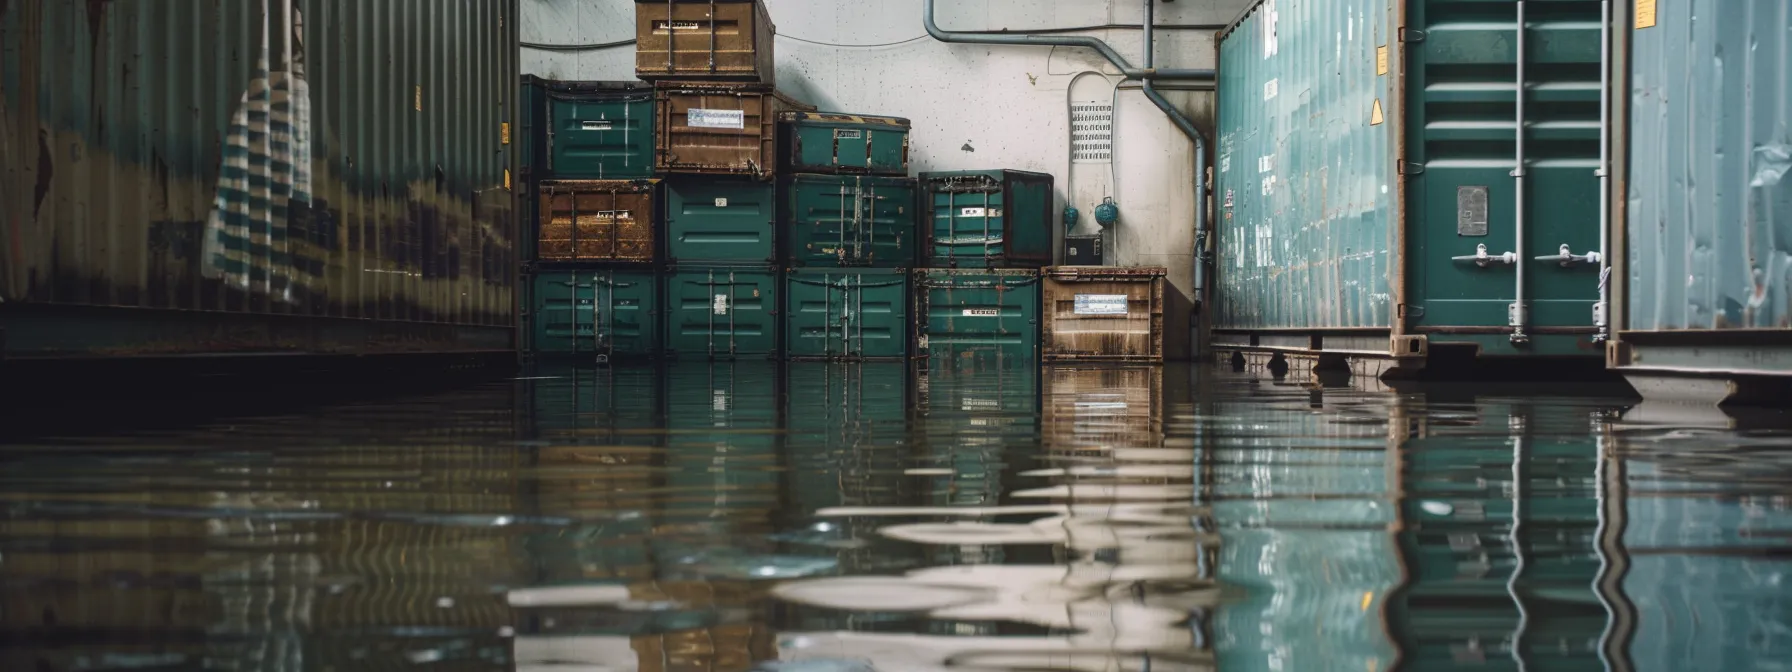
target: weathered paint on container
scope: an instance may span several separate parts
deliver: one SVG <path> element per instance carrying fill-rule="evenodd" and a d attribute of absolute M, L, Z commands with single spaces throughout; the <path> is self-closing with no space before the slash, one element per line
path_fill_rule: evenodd
<path fill-rule="evenodd" d="M 779 338 L 781 322 L 778 312 L 780 288 L 784 278 L 768 268 L 682 266 L 665 275 L 665 300 L 668 308 L 665 351 L 668 356 L 684 359 L 720 359 L 776 358 L 780 355 Z"/>
<path fill-rule="evenodd" d="M 513 349 L 516 266 L 512 140 L 517 98 L 517 0 L 426 3 L 373 0 L 178 0 L 86 3 L 15 0 L 0 5 L 0 186 L 0 320 L 6 357 L 259 353 L 361 353 Z"/>
<path fill-rule="evenodd" d="M 791 359 L 858 360 L 897 360 L 906 358 L 909 338 L 909 273 L 903 269 L 842 269 L 813 268 L 792 270 L 786 273 L 785 310 L 786 356 Z"/>
<path fill-rule="evenodd" d="M 775 82 L 774 41 L 776 29 L 762 2 L 755 0 L 713 0 L 706 2 L 687 0 L 639 0 L 636 4 L 636 76 L 645 80 L 674 78 L 694 80 L 736 80 L 771 84 Z"/>
<path fill-rule="evenodd" d="M 916 181 L 912 178 L 804 174 L 793 176 L 781 185 L 786 203 L 780 217 L 786 258 L 792 266 L 842 266 L 907 267 L 914 263 L 916 232 Z"/>
<path fill-rule="evenodd" d="M 1479 3 L 1439 0 L 1276 0 L 1255 6 L 1221 36 L 1216 229 L 1219 238 L 1212 312 L 1216 347 L 1417 358 L 1435 344 L 1474 347 L 1483 355 L 1595 355 L 1593 315 L 1599 272 L 1597 264 L 1548 260 L 1565 244 L 1577 256 L 1598 248 L 1601 4 L 1597 0 Z M 1527 269 L 1525 338 L 1515 341 L 1508 309 L 1517 299 L 1516 270 L 1502 259 L 1474 261 L 1479 244 L 1494 258 L 1507 251 Z M 1524 187 L 1525 248 L 1516 250 L 1519 185 Z M 1524 82 L 1518 80 L 1518 12 L 1524 7 Z M 1526 110 L 1522 134 L 1517 131 L 1520 89 Z M 1521 143 L 1526 157 L 1521 177 L 1513 176 Z"/>
<path fill-rule="evenodd" d="M 794 173 L 843 173 L 906 176 L 909 168 L 909 143 L 910 123 L 908 119 L 827 112 L 785 112 L 780 115 L 780 121 L 787 126 L 783 134 L 789 148 L 785 168 Z"/>
<path fill-rule="evenodd" d="M 815 109 L 763 84 L 731 84 L 716 82 L 662 82 L 656 86 L 656 169 L 661 172 L 718 175 L 740 175 L 769 180 L 776 174 L 778 140 L 781 131 L 776 119 L 781 112 Z"/>
<path fill-rule="evenodd" d="M 683 176 L 667 180 L 665 223 L 667 258 L 670 262 L 771 264 L 777 260 L 776 191 L 773 184 L 728 177 Z"/>
<path fill-rule="evenodd" d="M 544 92 L 543 119 L 540 123 L 545 130 L 545 177 L 556 179 L 591 179 L 620 180 L 652 177 L 654 172 L 655 102 L 652 87 L 639 82 L 568 82 L 538 79 Z"/>
<path fill-rule="evenodd" d="M 1040 268 L 1051 262 L 1052 253 L 1052 201 L 1053 179 L 1051 175 L 1010 170 L 985 170 L 927 173 L 920 176 L 925 206 L 921 228 L 927 237 L 922 246 L 929 266 L 953 268 Z"/>
<path fill-rule="evenodd" d="M 607 270 L 539 270 L 531 280 L 530 312 L 526 317 L 532 339 L 525 345 L 526 354 L 535 357 L 574 357 L 597 361 L 608 361 L 619 358 L 654 356 L 660 352 L 660 282 L 652 270 Z"/>
<path fill-rule="evenodd" d="M 1162 362 L 1164 358 L 1164 279 L 1168 269 L 1161 267 L 1140 267 L 1136 268 L 1059 266 L 1045 270 L 1042 294 L 1042 360 L 1048 362 Z"/>
<path fill-rule="evenodd" d="M 965 270 L 925 269 L 915 271 L 915 356 L 920 359 L 939 360 L 943 364 L 967 363 L 1017 367 L 1037 366 L 1040 352 L 1040 274 L 1034 270 Z"/>
<path fill-rule="evenodd" d="M 1792 376 L 1792 133 L 1792 6 L 1778 0 L 1678 0 L 1657 4 L 1652 26 L 1630 20 L 1627 212 L 1618 283 L 1627 295 L 1613 298 L 1624 310 L 1614 364 L 1627 371 Z"/>
<path fill-rule="evenodd" d="M 542 182 L 535 210 L 540 214 L 536 226 L 536 262 L 602 262 L 648 264 L 654 261 L 657 248 L 655 207 L 657 200 L 656 180 L 556 180 Z"/>

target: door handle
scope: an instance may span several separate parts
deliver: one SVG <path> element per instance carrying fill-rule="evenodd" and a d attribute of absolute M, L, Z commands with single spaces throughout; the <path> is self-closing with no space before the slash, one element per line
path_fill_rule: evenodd
<path fill-rule="evenodd" d="M 1577 263 L 1585 263 L 1598 265 L 1603 261 L 1600 253 L 1596 251 L 1591 251 L 1584 255 L 1576 255 L 1572 253 L 1569 245 L 1562 244 L 1557 255 L 1539 256 L 1534 259 L 1540 261 L 1550 261 L 1557 262 L 1563 267 L 1571 267 Z"/>
<path fill-rule="evenodd" d="M 1485 268 L 1493 264 L 1501 264 L 1512 265 L 1517 264 L 1519 259 L 1517 253 L 1508 251 L 1497 255 L 1489 255 L 1486 244 L 1478 244 L 1474 255 L 1451 257 L 1455 261 L 1461 262 L 1465 261 L 1474 263 L 1480 267 Z"/>

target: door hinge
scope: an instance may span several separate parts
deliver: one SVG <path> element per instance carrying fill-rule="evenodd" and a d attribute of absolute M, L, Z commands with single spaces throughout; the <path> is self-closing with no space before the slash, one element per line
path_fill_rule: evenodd
<path fill-rule="evenodd" d="M 1405 175 L 1419 175 L 1423 173 L 1425 169 L 1424 164 L 1403 159 L 1398 161 L 1398 169 L 1400 174 Z"/>
<path fill-rule="evenodd" d="M 1414 43 L 1423 42 L 1427 36 L 1425 32 L 1421 30 L 1406 28 L 1401 28 L 1399 35 L 1400 41 L 1404 43 Z"/>

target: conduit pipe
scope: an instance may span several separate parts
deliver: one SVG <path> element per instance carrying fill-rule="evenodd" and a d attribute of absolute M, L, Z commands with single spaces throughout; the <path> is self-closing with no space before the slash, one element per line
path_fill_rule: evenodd
<path fill-rule="evenodd" d="M 1205 249 L 1208 236 L 1207 225 L 1208 196 L 1206 174 L 1206 139 L 1191 120 L 1153 88 L 1151 80 L 1200 81 L 1216 81 L 1218 71 L 1210 69 L 1161 69 L 1153 67 L 1153 46 L 1154 0 L 1144 0 L 1145 12 L 1143 48 L 1145 67 L 1135 67 L 1103 40 L 1085 36 L 1025 35 L 947 31 L 936 25 L 934 0 L 923 0 L 924 27 L 929 35 L 941 42 L 971 44 L 1080 47 L 1094 50 L 1113 65 L 1127 80 L 1139 80 L 1144 94 L 1194 143 L 1195 157 L 1195 242 L 1191 283 L 1197 304 L 1190 315 L 1191 350 L 1194 346 L 1205 288 Z"/>

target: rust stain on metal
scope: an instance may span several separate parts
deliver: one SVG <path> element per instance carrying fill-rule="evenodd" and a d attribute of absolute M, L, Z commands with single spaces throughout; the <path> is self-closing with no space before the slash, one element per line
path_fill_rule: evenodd
<path fill-rule="evenodd" d="M 1041 353 L 1044 361 L 1162 362 L 1163 358 L 1164 316 L 1163 284 L 1167 269 L 1160 267 L 1055 267 L 1045 270 L 1042 292 L 1043 301 Z"/>

